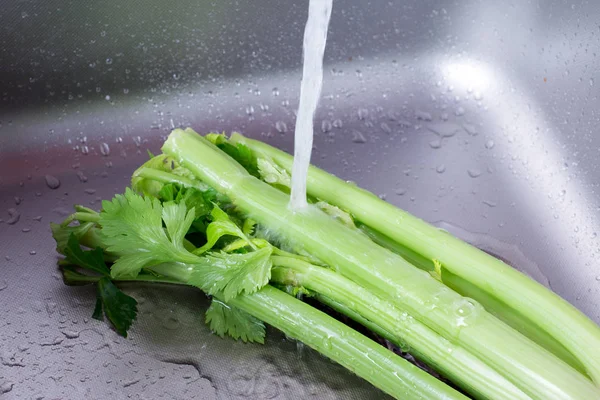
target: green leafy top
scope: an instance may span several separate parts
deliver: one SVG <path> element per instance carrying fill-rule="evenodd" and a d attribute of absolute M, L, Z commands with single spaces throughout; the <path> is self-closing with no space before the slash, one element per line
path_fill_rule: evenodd
<path fill-rule="evenodd" d="M 125 336 L 137 312 L 136 301 L 116 288 L 114 282 L 123 280 L 136 281 L 175 281 L 195 286 L 214 296 L 214 303 L 205 316 L 212 330 L 219 335 L 227 334 L 244 341 L 264 342 L 264 325 L 255 318 L 225 303 L 240 294 L 252 294 L 270 282 L 272 266 L 271 256 L 275 248 L 263 239 L 251 238 L 255 225 L 253 220 L 242 220 L 236 224 L 235 210 L 226 203 L 229 214 L 216 204 L 220 199 L 212 192 L 169 183 L 162 185 L 155 198 L 149 195 L 144 197 L 129 189 L 103 204 L 103 208 L 95 222 L 88 222 L 79 226 L 67 226 L 68 222 L 54 226 L 55 236 L 63 245 L 61 251 L 67 258 L 62 264 L 63 275 L 67 284 L 81 284 L 96 283 L 98 288 L 95 318 L 107 317 L 119 334 Z M 195 250 L 185 236 L 193 231 L 192 223 L 205 220 L 208 224 L 204 231 L 208 243 Z M 78 235 L 92 230 L 98 238 L 99 247 L 83 252 Z M 232 236 L 237 239 L 224 246 L 220 252 L 214 251 L 223 236 Z M 109 269 L 105 259 L 115 260 Z M 70 235 L 66 243 L 64 237 Z"/>
<path fill-rule="evenodd" d="M 100 215 L 101 233 L 107 245 L 106 250 L 119 256 L 111 270 L 111 277 L 116 278 L 135 277 L 144 267 L 173 261 L 194 263 L 197 259 L 184 248 L 183 240 L 194 219 L 194 209 L 188 210 L 184 203 L 166 202 L 163 206 L 157 198 L 153 199 L 149 197 L 143 198 L 127 188 L 124 195 L 116 195 L 112 201 L 103 201 L 103 210 Z M 165 223 L 166 230 L 162 228 Z"/>

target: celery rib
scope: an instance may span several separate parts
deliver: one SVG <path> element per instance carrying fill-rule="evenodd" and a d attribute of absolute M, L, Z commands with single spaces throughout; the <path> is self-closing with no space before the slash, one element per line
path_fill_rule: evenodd
<path fill-rule="evenodd" d="M 394 253 L 375 244 L 361 233 L 338 223 L 332 223 L 330 217 L 311 206 L 301 213 L 288 209 L 288 196 L 252 176 L 236 162 L 205 139 L 190 130 L 174 130 L 164 144 L 163 152 L 177 160 L 198 178 L 229 197 L 233 203 L 253 219 L 295 243 L 297 247 L 319 258 L 346 277 L 401 308 L 441 335 L 456 342 L 500 373 L 524 392 L 534 398 L 586 399 L 599 397 L 600 393 L 592 383 L 564 362 L 489 314 L 477 303 L 464 298 L 429 276 L 426 272 L 419 270 Z M 444 245 L 448 239 L 446 234 L 438 246 Z"/>
<path fill-rule="evenodd" d="M 437 259 L 450 272 L 497 299 L 502 303 L 526 317 L 533 326 L 529 331 L 542 330 L 546 332 L 579 360 L 592 380 L 600 387 L 600 328 L 576 308 L 556 294 L 497 259 L 412 215 L 382 200 L 370 193 L 311 165 L 309 170 L 307 186 L 309 195 L 331 203 L 353 214 L 357 220 L 378 231 L 407 248 L 429 260 Z M 293 157 L 264 143 L 235 134 L 231 138 L 232 142 L 245 144 L 258 155 L 267 156 L 285 170 L 290 171 Z"/>
<path fill-rule="evenodd" d="M 377 297 L 367 290 L 336 273 L 321 267 L 314 266 L 301 260 L 286 257 L 274 256 L 272 260 L 275 267 L 272 272 L 272 281 L 300 286 L 323 295 L 347 307 L 375 325 L 396 344 L 404 343 L 410 347 L 412 354 L 424 361 L 472 395 L 480 399 L 500 399 L 513 400 L 530 398 L 505 378 L 480 360 L 461 347 L 441 337 L 406 313 Z"/>

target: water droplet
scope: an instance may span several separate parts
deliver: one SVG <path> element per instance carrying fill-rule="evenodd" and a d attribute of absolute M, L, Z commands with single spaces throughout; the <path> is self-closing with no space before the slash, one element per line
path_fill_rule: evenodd
<path fill-rule="evenodd" d="M 590 86 L 594 86 L 594 78 L 590 78 L 589 80 L 589 84 Z"/>
<path fill-rule="evenodd" d="M 179 80 L 181 76 L 179 74 L 175 73 L 172 75 L 174 80 Z"/>
<path fill-rule="evenodd" d="M 415 117 L 420 120 L 428 121 L 432 121 L 433 119 L 431 113 L 426 112 L 418 110 L 415 113 Z"/>
<path fill-rule="evenodd" d="M 476 301 L 469 298 L 461 298 L 455 302 L 453 306 L 455 315 L 458 317 L 457 324 L 459 326 L 466 326 L 469 319 L 476 317 L 479 313 L 480 305 Z"/>
<path fill-rule="evenodd" d="M 34 250 L 32 250 L 28 253 L 31 255 L 35 255 L 38 253 Z"/>
<path fill-rule="evenodd" d="M 399 188 L 395 190 L 395 194 L 399 196 L 404 196 L 402 195 L 406 194 L 407 190 L 404 188 Z"/>
<path fill-rule="evenodd" d="M 467 171 L 468 175 L 472 178 L 476 178 L 480 176 L 481 175 L 481 171 L 476 169 L 468 169 Z"/>
<path fill-rule="evenodd" d="M 101 37 L 105 37 L 106 35 L 106 31 L 101 31 L 100 35 Z"/>
<path fill-rule="evenodd" d="M 436 172 L 442 174 L 440 173 L 444 173 L 446 169 L 446 166 L 443 164 L 436 166 Z"/>
<path fill-rule="evenodd" d="M 89 154 L 89 149 L 87 145 L 85 145 L 81 147 L 81 152 L 84 156 L 85 155 Z"/>
<path fill-rule="evenodd" d="M 105 62 L 106 62 L 107 65 L 111 65 L 113 62 L 112 58 L 107 58 Z"/>
<path fill-rule="evenodd" d="M 108 156 L 110 153 L 110 148 L 108 144 L 106 143 L 101 143 L 100 147 L 100 151 L 103 156 Z"/>
<path fill-rule="evenodd" d="M 493 148 L 495 144 L 493 140 L 489 140 L 485 143 L 485 147 L 488 149 L 492 149 Z"/>
<path fill-rule="evenodd" d="M 54 190 L 60 187 L 60 183 L 59 179 L 51 175 L 46 175 L 45 178 L 46 184 L 49 188 Z"/>
<path fill-rule="evenodd" d="M 22 231 L 23 233 L 27 233 L 31 231 L 31 228 L 23 228 Z"/>
<path fill-rule="evenodd" d="M 9 219 L 7 220 L 6 221 L 7 224 L 12 225 L 16 224 L 19 220 L 21 215 L 15 208 L 10 208 L 6 211 L 9 215 Z"/>
<path fill-rule="evenodd" d="M 368 115 L 368 110 L 364 108 L 359 108 L 357 111 L 358 119 L 360 120 L 364 120 Z"/>
<path fill-rule="evenodd" d="M 455 111 L 455 115 L 457 116 L 461 116 L 465 114 L 465 109 L 462 107 L 458 107 Z"/>
<path fill-rule="evenodd" d="M 16 205 L 20 205 L 23 199 L 21 197 L 15 196 L 14 199 L 14 201 Z"/>
<path fill-rule="evenodd" d="M 332 122 L 332 126 L 338 129 L 342 128 L 343 127 L 343 123 L 341 119 L 336 119 Z"/>
<path fill-rule="evenodd" d="M 279 89 L 276 87 L 275 86 L 272 90 L 272 95 L 275 96 L 279 96 L 280 92 L 279 94 Z"/>
<path fill-rule="evenodd" d="M 435 124 L 429 124 L 427 127 L 430 131 L 442 137 L 442 138 L 447 137 L 452 137 L 460 130 L 460 126 L 452 123 L 437 123 Z"/>
<path fill-rule="evenodd" d="M 62 332 L 64 336 L 68 339 L 74 339 L 79 338 L 80 332 L 68 330 Z"/>
<path fill-rule="evenodd" d="M 354 132 L 353 130 L 353 135 L 352 142 L 362 144 L 366 143 L 367 141 L 363 134 L 360 132 L 355 130 Z"/>
<path fill-rule="evenodd" d="M 282 134 L 286 133 L 288 128 L 286 123 L 282 121 L 278 121 L 275 123 L 275 127 L 277 131 L 281 134 Z"/>
<path fill-rule="evenodd" d="M 80 181 L 80 182 L 84 183 L 88 181 L 87 175 L 86 177 L 82 171 L 77 171 L 77 176 Z"/>
<path fill-rule="evenodd" d="M 596 275 L 596 279 L 595 277 L 596 281 L 600 281 L 600 275 L 598 275 L 597 277 Z"/>
<path fill-rule="evenodd" d="M 434 149 L 438 149 L 441 148 L 442 142 L 441 144 L 441 140 L 437 139 L 429 142 L 429 146 Z"/>
<path fill-rule="evenodd" d="M 123 88 L 123 92 L 124 94 L 128 94 L 129 93 L 129 89 L 127 88 Z"/>
<path fill-rule="evenodd" d="M 332 123 L 328 120 L 323 120 L 321 123 L 321 131 L 324 133 L 331 131 L 332 127 Z"/>
<path fill-rule="evenodd" d="M 0 280 L 0 291 L 5 290 L 8 286 L 8 285 L 6 280 L 2 280 L 1 282 Z"/>
<path fill-rule="evenodd" d="M 249 116 L 253 115 L 255 110 L 254 111 L 254 107 L 251 105 L 250 105 L 246 107 L 246 114 Z"/>
<path fill-rule="evenodd" d="M 382 131 L 388 134 L 389 134 L 393 131 L 392 130 L 389 125 L 385 122 L 381 122 L 380 125 Z"/>
<path fill-rule="evenodd" d="M 84 192 L 87 194 L 92 195 L 96 193 L 96 189 L 89 188 L 84 190 Z"/>
<path fill-rule="evenodd" d="M 495 202 L 487 200 L 483 200 L 482 203 L 492 208 L 497 206 L 497 204 Z"/>
<path fill-rule="evenodd" d="M 473 95 L 475 100 L 478 101 L 479 101 L 483 99 L 483 96 L 481 92 L 477 91 L 475 91 L 474 95 Z"/>
<path fill-rule="evenodd" d="M 110 95 L 106 95 L 105 98 L 106 101 L 110 101 L 111 99 Z"/>
<path fill-rule="evenodd" d="M 2 385 L 0 385 L 0 394 L 5 394 L 11 392 L 14 386 L 15 385 L 11 382 L 7 382 L 9 381 L 2 383 Z"/>
<path fill-rule="evenodd" d="M 468 124 L 463 124 L 463 127 L 468 134 L 472 136 L 476 136 L 478 133 L 477 129 L 474 125 Z"/>

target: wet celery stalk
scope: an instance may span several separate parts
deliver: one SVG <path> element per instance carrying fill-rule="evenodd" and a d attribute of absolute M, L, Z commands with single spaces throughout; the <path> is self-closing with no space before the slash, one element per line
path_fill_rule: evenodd
<path fill-rule="evenodd" d="M 240 165 L 210 142 L 190 130 L 174 130 L 164 144 L 163 152 L 178 161 L 198 178 L 229 197 L 234 204 L 251 218 L 275 232 L 284 240 L 322 260 L 342 275 L 390 302 L 445 338 L 461 346 L 498 372 L 529 396 L 542 399 L 551 398 L 581 399 L 597 398 L 600 393 L 592 383 L 567 364 L 488 313 L 477 303 L 462 297 L 425 272 L 418 269 L 396 254 L 377 245 L 362 234 L 332 221 L 330 217 L 313 207 L 309 207 L 301 212 L 288 209 L 288 196 L 251 175 Z M 447 242 L 448 234 L 443 235 L 440 246 Z"/>
<path fill-rule="evenodd" d="M 310 264 L 304 261 L 288 257 L 274 256 L 273 261 L 272 281 L 287 285 L 303 287 L 311 291 L 325 296 L 336 303 L 335 308 L 352 318 L 356 319 L 354 312 L 367 321 L 367 327 L 399 345 L 407 345 L 411 350 L 411 354 L 423 361 L 475 397 L 482 399 L 529 399 L 529 397 L 501 375 L 477 358 L 460 347 L 438 335 L 433 331 L 387 302 L 382 300 L 367 290 L 330 270 Z"/>
<path fill-rule="evenodd" d="M 309 195 L 328 202 L 349 212 L 360 222 L 398 244 L 408 252 L 429 261 L 438 260 L 442 266 L 441 280 L 462 294 L 475 297 L 506 322 L 562 358 L 576 368 L 584 371 L 600 387 L 600 328 L 576 308 L 548 289 L 494 257 L 466 243 L 412 215 L 380 199 L 371 193 L 311 165 L 308 175 L 307 188 Z M 286 170 L 291 171 L 293 157 L 286 153 L 262 142 L 250 139 L 235 133 L 229 140 L 233 143 L 243 143 L 259 156 L 267 157 Z"/>

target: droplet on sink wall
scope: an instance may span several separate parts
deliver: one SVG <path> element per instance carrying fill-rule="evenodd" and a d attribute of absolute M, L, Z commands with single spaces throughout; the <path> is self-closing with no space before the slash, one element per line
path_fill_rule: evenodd
<path fill-rule="evenodd" d="M 275 127 L 277 131 L 281 134 L 285 134 L 287 131 L 288 130 L 287 125 L 284 121 L 278 121 L 275 123 Z"/>
<path fill-rule="evenodd" d="M 418 110 L 415 113 L 415 117 L 418 119 L 426 121 L 432 121 L 433 119 L 431 113 L 426 112 Z"/>
<path fill-rule="evenodd" d="M 434 149 L 438 149 L 441 148 L 442 145 L 440 140 L 438 139 L 429 142 L 429 146 Z"/>
<path fill-rule="evenodd" d="M 18 211 L 14 208 L 10 208 L 6 211 L 9 215 L 9 219 L 7 220 L 6 221 L 7 224 L 12 225 L 16 224 L 19 220 L 21 215 L 19 211 Z"/>
<path fill-rule="evenodd" d="M 353 131 L 353 135 L 352 142 L 354 143 L 363 144 L 367 142 L 366 138 L 365 137 L 361 132 L 357 131 Z"/>
<path fill-rule="evenodd" d="M 110 153 L 110 148 L 108 144 L 106 143 L 102 143 L 100 146 L 100 151 L 103 156 L 108 156 Z"/>
<path fill-rule="evenodd" d="M 476 169 L 470 169 L 466 171 L 471 178 L 476 178 L 480 176 L 481 175 L 481 171 Z"/>
<path fill-rule="evenodd" d="M 49 188 L 54 190 L 60 187 L 60 183 L 59 179 L 51 175 L 46 175 L 45 178 L 46 184 Z"/>

